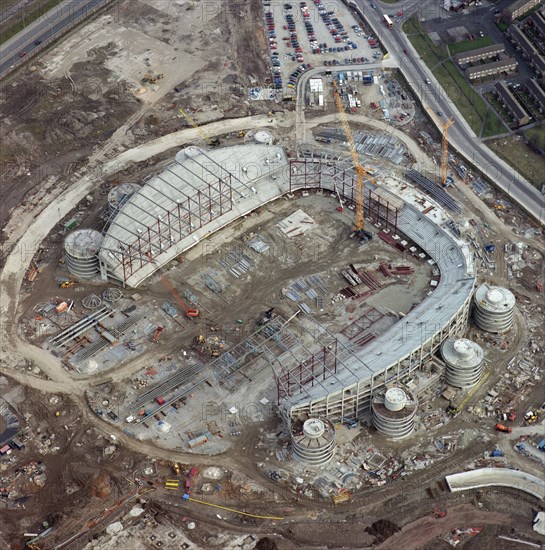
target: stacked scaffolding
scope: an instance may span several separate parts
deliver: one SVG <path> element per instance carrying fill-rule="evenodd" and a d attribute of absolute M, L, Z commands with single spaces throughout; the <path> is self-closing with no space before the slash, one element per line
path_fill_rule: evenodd
<path fill-rule="evenodd" d="M 373 423 L 377 430 L 390 438 L 399 439 L 406 437 L 414 430 L 414 421 L 417 409 L 418 403 L 411 393 L 398 387 L 394 387 L 387 390 L 383 396 L 377 396 L 373 399 L 372 403 Z"/>
<path fill-rule="evenodd" d="M 460 388 L 468 388 L 474 386 L 481 379 L 484 357 L 484 351 L 478 344 L 467 339 L 457 339 L 449 338 L 442 344 L 441 353 L 446 365 L 445 375 L 446 381 L 449 385 Z"/>
<path fill-rule="evenodd" d="M 65 258 L 65 262 L 68 269 L 71 273 L 79 278 L 88 279 L 92 278 L 98 275 L 100 271 L 98 253 L 103 241 L 103 237 L 101 233 L 97 231 L 89 229 L 75 230 L 67 236 L 64 242 Z"/>
<path fill-rule="evenodd" d="M 292 448 L 294 456 L 302 462 L 309 465 L 316 466 L 327 463 L 333 456 L 335 448 L 335 429 L 332 423 L 326 419 L 312 418 L 307 420 L 300 426 L 301 422 L 294 422 L 292 426 Z"/>
<path fill-rule="evenodd" d="M 491 286 L 483 284 L 476 289 L 474 300 L 474 318 L 477 326 L 483 330 L 494 333 L 503 333 L 508 331 L 512 326 L 516 301 L 512 292 L 504 288 Z"/>

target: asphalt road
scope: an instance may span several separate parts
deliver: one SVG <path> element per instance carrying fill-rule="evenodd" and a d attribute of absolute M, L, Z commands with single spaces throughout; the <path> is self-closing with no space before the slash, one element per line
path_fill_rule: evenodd
<path fill-rule="evenodd" d="M 358 4 L 363 10 L 369 24 L 389 53 L 397 59 L 401 71 L 423 103 L 424 107 L 432 110 L 444 122 L 450 117 L 454 117 L 455 123 L 449 130 L 449 143 L 458 153 L 484 173 L 487 177 L 542 224 L 545 224 L 545 199 L 541 193 L 483 144 L 479 140 L 451 100 L 445 93 L 423 61 L 419 59 L 418 55 L 401 29 L 401 23 L 397 22 L 391 30 L 387 29 L 382 18 L 383 13 L 392 11 L 392 6 L 384 11 L 379 4 L 374 10 L 366 0 L 357 0 Z M 426 85 L 426 79 L 431 81 L 430 85 Z"/>
<path fill-rule="evenodd" d="M 27 56 L 34 50 L 40 48 L 42 44 L 59 34 L 80 17 L 84 15 L 97 6 L 105 2 L 105 0 L 67 0 L 38 19 L 9 40 L 0 47 L 0 78 L 4 75 L 11 66 L 21 61 L 21 52 L 26 52 Z"/>

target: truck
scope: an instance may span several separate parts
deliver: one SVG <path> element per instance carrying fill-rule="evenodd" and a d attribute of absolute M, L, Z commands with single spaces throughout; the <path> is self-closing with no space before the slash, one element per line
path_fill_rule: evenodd
<path fill-rule="evenodd" d="M 495 425 L 495 429 L 502 432 L 507 433 L 511 433 L 512 431 L 512 429 L 513 428 L 504 426 L 503 424 L 498 423 Z"/>

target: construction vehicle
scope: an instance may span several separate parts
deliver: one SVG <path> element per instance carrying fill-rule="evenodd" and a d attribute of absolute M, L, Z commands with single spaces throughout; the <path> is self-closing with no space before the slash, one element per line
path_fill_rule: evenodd
<path fill-rule="evenodd" d="M 332 498 L 333 502 L 335 505 L 349 501 L 351 497 L 350 493 L 345 491 L 333 496 Z"/>
<path fill-rule="evenodd" d="M 241 130 L 237 132 L 237 137 L 240 138 L 244 138 L 246 134 L 247 133 L 243 130 Z"/>
<path fill-rule="evenodd" d="M 529 425 L 534 423 L 538 420 L 539 416 L 537 412 L 530 410 L 525 414 L 524 419 L 525 423 Z"/>
<path fill-rule="evenodd" d="M 499 413 L 499 419 L 503 421 L 510 421 L 512 422 L 516 420 L 517 416 L 516 412 L 512 411 L 509 412 Z"/>
<path fill-rule="evenodd" d="M 356 420 L 345 417 L 342 417 L 342 421 L 347 424 L 348 429 L 353 429 L 358 428 L 358 421 Z"/>
<path fill-rule="evenodd" d="M 435 507 L 433 511 L 432 512 L 433 517 L 437 519 L 445 517 L 447 515 L 447 511 L 446 510 L 442 510 L 438 507 Z"/>
<path fill-rule="evenodd" d="M 274 307 L 272 307 L 264 313 L 262 317 L 257 321 L 257 326 L 262 326 L 269 322 L 274 316 Z"/>
<path fill-rule="evenodd" d="M 495 203 L 493 207 L 498 210 L 503 210 L 505 207 L 502 205 L 498 203 Z"/>
<path fill-rule="evenodd" d="M 218 357 L 221 353 L 224 346 L 220 339 L 216 337 L 212 338 L 212 341 L 209 341 L 202 333 L 193 338 L 193 346 L 201 355 L 206 350 L 211 357 Z"/>
<path fill-rule="evenodd" d="M 179 112 L 183 115 L 192 127 L 196 129 L 206 142 L 211 146 L 215 146 L 220 145 L 220 140 L 217 138 L 209 138 L 208 136 L 185 111 L 181 108 L 179 108 Z"/>
<path fill-rule="evenodd" d="M 181 473 L 181 469 L 178 463 L 174 462 L 173 464 L 172 462 L 172 468 L 175 474 L 175 475 L 179 476 Z"/>
<path fill-rule="evenodd" d="M 70 288 L 76 285 L 77 283 L 74 281 L 64 281 L 58 286 L 63 289 Z"/>
<path fill-rule="evenodd" d="M 156 75 L 145 74 L 143 78 L 141 80 L 141 84 L 147 84 L 145 83 L 155 84 L 156 82 L 164 77 L 164 74 L 160 74 Z"/>
<path fill-rule="evenodd" d="M 180 306 L 184 311 L 187 317 L 191 319 L 195 318 L 200 316 L 200 311 L 195 308 L 190 308 L 181 298 L 173 286 L 160 268 L 158 268 L 161 280 L 164 285 L 170 292 Z M 150 252 L 145 255 L 154 263 L 156 263 L 156 261 L 152 256 Z"/>
<path fill-rule="evenodd" d="M 356 149 L 353 137 L 339 91 L 337 87 L 336 80 L 332 82 L 335 103 L 340 116 L 347 142 L 349 145 L 352 158 L 357 176 L 356 181 L 355 199 L 356 207 L 356 215 L 355 226 L 350 236 L 351 238 L 358 237 L 362 243 L 367 242 L 372 236 L 370 233 L 364 230 L 365 215 L 364 210 L 364 178 L 367 177 L 376 186 L 376 181 L 369 175 L 359 161 L 359 155 Z"/>
<path fill-rule="evenodd" d="M 454 123 L 454 119 L 450 118 L 444 123 L 440 120 L 430 108 L 428 108 L 429 113 L 431 114 L 442 128 L 442 144 L 441 167 L 441 185 L 444 186 L 447 184 L 448 156 L 448 130 Z"/>
<path fill-rule="evenodd" d="M 498 423 L 495 425 L 495 429 L 498 431 L 500 431 L 506 433 L 512 433 L 512 429 L 513 428 L 504 426 L 503 424 Z"/>
<path fill-rule="evenodd" d="M 157 343 L 159 340 L 164 328 L 163 326 L 157 326 L 151 339 L 151 340 L 153 343 Z"/>

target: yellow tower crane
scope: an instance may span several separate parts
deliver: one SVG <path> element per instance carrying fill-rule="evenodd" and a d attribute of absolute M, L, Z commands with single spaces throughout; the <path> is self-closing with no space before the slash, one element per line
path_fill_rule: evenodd
<path fill-rule="evenodd" d="M 441 170 L 441 184 L 445 187 L 447 177 L 448 163 L 448 130 L 454 123 L 454 118 L 449 118 L 442 126 L 442 147 Z"/>
<path fill-rule="evenodd" d="M 347 142 L 349 145 L 352 158 L 357 175 L 355 196 L 356 210 L 355 230 L 351 236 L 355 235 L 359 237 L 364 236 L 360 233 L 363 231 L 365 219 L 364 206 L 364 177 L 367 177 L 372 183 L 376 185 L 376 181 L 369 175 L 359 161 L 359 155 L 356 149 L 352 133 L 350 128 L 345 110 L 335 80 L 332 83 L 334 97 L 337 109 L 339 113 L 344 130 Z"/>
<path fill-rule="evenodd" d="M 429 107 L 428 110 L 438 122 L 442 129 L 442 144 L 441 167 L 441 182 L 442 186 L 445 186 L 447 177 L 448 165 L 448 130 L 454 123 L 454 119 L 452 118 L 447 119 L 447 121 L 443 123 L 435 114 Z"/>
<path fill-rule="evenodd" d="M 220 144 L 219 139 L 215 138 L 210 139 L 203 129 L 198 126 L 197 124 L 190 116 L 186 111 L 179 107 L 179 111 L 189 123 L 192 127 L 196 129 L 207 143 L 211 146 L 215 146 Z"/>

